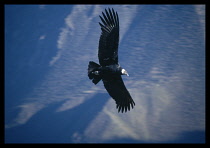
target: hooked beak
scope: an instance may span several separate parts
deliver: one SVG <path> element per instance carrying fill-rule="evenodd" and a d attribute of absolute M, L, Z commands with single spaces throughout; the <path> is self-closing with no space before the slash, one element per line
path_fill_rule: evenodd
<path fill-rule="evenodd" d="M 128 72 L 126 71 L 125 70 L 125 75 L 129 76 Z"/>
<path fill-rule="evenodd" d="M 122 74 L 125 75 L 129 76 L 128 72 L 124 69 L 122 69 Z"/>

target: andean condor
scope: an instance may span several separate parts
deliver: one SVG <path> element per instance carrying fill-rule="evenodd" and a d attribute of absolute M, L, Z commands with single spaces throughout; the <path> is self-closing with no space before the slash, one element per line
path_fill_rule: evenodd
<path fill-rule="evenodd" d="M 126 88 L 121 77 L 121 75 L 125 75 L 129 76 L 126 70 L 121 67 L 120 66 L 118 62 L 118 55 L 119 33 L 119 20 L 117 12 L 116 13 L 112 7 L 112 10 L 108 9 L 108 12 L 105 8 L 105 13 L 102 12 L 103 17 L 99 16 L 102 22 L 102 23 L 98 22 L 101 27 L 101 31 L 102 30 L 99 42 L 98 55 L 100 65 L 92 61 L 89 62 L 88 69 L 88 76 L 91 81 L 95 84 L 96 84 L 102 79 L 104 86 L 108 92 L 111 97 L 116 101 L 116 108 L 118 108 L 118 112 L 122 112 L 129 110 L 134 107 L 135 103 L 132 98 L 130 94 Z"/>

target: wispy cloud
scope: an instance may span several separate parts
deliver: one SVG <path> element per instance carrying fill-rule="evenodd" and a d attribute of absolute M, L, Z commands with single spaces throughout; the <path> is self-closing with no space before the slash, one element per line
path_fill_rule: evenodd
<path fill-rule="evenodd" d="M 117 10 L 120 20 L 119 19 L 120 23 L 120 43 L 121 41 L 124 37 L 124 36 L 129 29 L 130 26 L 133 21 L 132 20 L 136 17 L 137 11 L 139 7 L 140 6 L 134 5 L 123 5 L 120 9 L 118 6 Z"/>
<path fill-rule="evenodd" d="M 206 13 L 205 15 L 206 10 L 205 12 L 206 8 L 205 5 L 194 5 L 196 13 L 198 14 L 198 18 L 201 24 L 201 26 L 204 32 L 206 26 L 205 25 L 205 21 Z M 204 40 L 205 38 L 205 33 L 204 35 Z"/>
<path fill-rule="evenodd" d="M 41 104 L 37 102 L 30 102 L 32 103 L 27 103 L 20 105 L 17 107 L 20 111 L 20 112 L 16 118 L 9 124 L 6 125 L 6 128 L 9 128 L 23 124 L 24 124 L 34 115 L 40 110 L 45 107 L 45 105 L 41 103 Z"/>
<path fill-rule="evenodd" d="M 68 15 L 65 19 L 65 27 L 61 29 L 61 30 L 60 34 L 58 38 L 57 45 L 58 51 L 55 57 L 54 56 L 50 62 L 50 66 L 52 66 L 61 56 L 65 49 L 70 50 L 76 50 L 76 48 L 81 47 L 82 49 L 81 43 L 86 42 L 84 43 L 88 44 L 84 39 L 87 35 L 88 34 L 91 36 L 95 35 L 95 32 L 91 34 L 91 30 L 89 29 L 93 29 L 90 25 L 96 26 L 97 24 L 91 20 L 97 16 L 97 11 L 99 11 L 97 4 L 96 6 L 94 6 L 77 5 L 73 7 L 72 13 Z M 92 14 L 88 16 L 86 15 L 86 11 L 90 11 L 88 10 L 92 9 L 94 10 Z M 77 49 L 80 50 L 82 53 L 81 49 Z M 94 25 L 91 23 L 95 23 Z M 94 48 L 98 47 L 96 46 L 97 47 L 92 47 Z M 94 39 L 91 40 L 94 41 Z M 85 23 L 84 21 L 85 19 Z"/>
<path fill-rule="evenodd" d="M 195 10 L 196 12 L 199 16 L 199 18 L 202 24 L 203 23 L 204 25 L 205 21 L 205 8 L 206 10 L 205 5 L 193 5 L 195 6 Z"/>
<path fill-rule="evenodd" d="M 46 35 L 41 35 L 39 38 L 39 40 L 44 40 L 46 37 Z"/>
<path fill-rule="evenodd" d="M 59 50 L 57 52 L 56 57 L 55 55 L 49 63 L 50 67 L 51 66 L 59 59 L 60 59 L 61 56 L 65 48 L 65 43 L 66 43 L 69 31 L 69 29 L 67 28 L 62 28 L 57 41 L 57 47 Z"/>

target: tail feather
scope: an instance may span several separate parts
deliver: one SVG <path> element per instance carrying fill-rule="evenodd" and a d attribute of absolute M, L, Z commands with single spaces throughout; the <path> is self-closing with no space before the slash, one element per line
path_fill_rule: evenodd
<path fill-rule="evenodd" d="M 99 75 L 96 75 L 92 72 L 99 70 L 100 67 L 102 67 L 98 64 L 92 61 L 90 61 L 88 67 L 88 76 L 90 80 L 93 80 L 91 81 L 95 84 L 97 84 L 101 79 L 100 73 Z"/>

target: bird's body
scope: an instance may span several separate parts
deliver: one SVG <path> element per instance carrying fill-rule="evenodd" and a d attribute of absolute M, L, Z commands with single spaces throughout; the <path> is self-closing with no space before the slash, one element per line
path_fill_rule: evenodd
<path fill-rule="evenodd" d="M 127 90 L 125 86 L 121 77 L 121 75 L 128 75 L 127 71 L 120 66 L 118 62 L 118 55 L 119 33 L 119 20 L 117 12 L 114 12 L 113 8 L 112 11 L 109 8 L 108 12 L 105 8 L 105 10 L 106 16 L 102 11 L 103 18 L 99 16 L 103 24 L 99 23 L 101 27 L 102 32 L 100 37 L 99 44 L 98 56 L 100 65 L 92 61 L 89 62 L 88 69 L 88 75 L 89 79 L 91 79 L 94 84 L 96 84 L 102 79 L 104 86 L 108 92 L 111 97 L 115 100 L 117 105 L 118 111 L 124 111 L 130 110 L 130 106 L 131 104 L 132 109 L 135 104 L 130 94 Z"/>
<path fill-rule="evenodd" d="M 114 65 L 110 65 L 103 67 L 101 67 L 101 73 L 103 78 L 108 77 L 110 78 L 112 76 L 121 74 L 122 68 L 117 64 L 112 64 Z"/>

